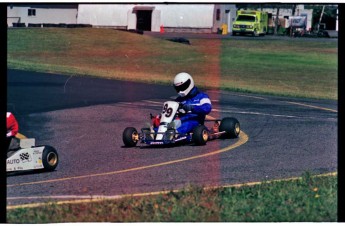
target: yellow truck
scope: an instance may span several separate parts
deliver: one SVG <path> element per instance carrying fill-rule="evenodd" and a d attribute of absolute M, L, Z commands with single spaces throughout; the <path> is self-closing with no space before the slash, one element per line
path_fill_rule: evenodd
<path fill-rule="evenodd" d="M 265 35 L 267 31 L 268 23 L 268 15 L 266 12 L 250 10 L 238 10 L 237 13 L 236 21 L 234 22 L 232 32 L 233 35 L 240 34 L 251 34 L 254 36 Z"/>

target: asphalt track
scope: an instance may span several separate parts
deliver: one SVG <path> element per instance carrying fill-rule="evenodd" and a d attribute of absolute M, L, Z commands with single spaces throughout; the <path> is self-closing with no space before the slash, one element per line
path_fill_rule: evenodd
<path fill-rule="evenodd" d="M 270 96 L 236 93 L 214 90 L 207 91 L 211 98 L 213 105 L 211 116 L 218 118 L 230 116 L 235 117 L 240 121 L 242 132 L 237 139 L 209 141 L 206 146 L 196 146 L 190 145 L 165 148 L 138 147 L 132 148 L 124 148 L 122 142 L 122 133 L 125 127 L 132 126 L 139 129 L 149 122 L 149 113 L 159 113 L 163 102 L 175 95 L 173 87 L 82 77 L 55 75 L 12 70 L 8 70 L 8 109 L 16 115 L 20 125 L 20 132 L 28 137 L 36 138 L 37 144 L 49 144 L 58 150 L 60 163 L 54 172 L 34 172 L 22 174 L 7 174 L 7 208 L 50 201 L 88 200 L 92 197 L 114 198 L 122 196 L 179 189 L 192 184 L 207 186 L 218 186 L 297 177 L 308 171 L 314 174 L 332 173 L 337 171 L 337 142 L 338 118 L 337 101 L 274 97 Z"/>

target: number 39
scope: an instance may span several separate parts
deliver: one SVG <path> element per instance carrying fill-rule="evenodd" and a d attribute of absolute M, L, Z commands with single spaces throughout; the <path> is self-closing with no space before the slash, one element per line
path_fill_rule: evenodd
<path fill-rule="evenodd" d="M 163 109 L 162 113 L 165 114 L 165 115 L 167 118 L 171 116 L 173 109 L 172 108 L 168 108 L 168 104 L 165 104 L 163 108 Z"/>

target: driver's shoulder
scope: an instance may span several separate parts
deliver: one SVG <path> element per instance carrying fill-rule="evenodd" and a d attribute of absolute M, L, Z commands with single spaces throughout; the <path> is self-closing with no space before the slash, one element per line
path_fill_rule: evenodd
<path fill-rule="evenodd" d="M 197 97 L 201 99 L 205 98 L 209 98 L 208 94 L 204 92 L 199 92 L 197 95 Z"/>

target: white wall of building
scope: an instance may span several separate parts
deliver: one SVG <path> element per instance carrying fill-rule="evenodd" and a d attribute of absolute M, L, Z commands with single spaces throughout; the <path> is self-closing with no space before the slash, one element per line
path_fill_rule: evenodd
<path fill-rule="evenodd" d="M 148 7 L 153 7 L 152 14 L 153 15 L 152 22 L 152 30 L 158 31 L 157 30 L 161 24 L 165 27 L 176 27 L 199 28 L 212 28 L 213 24 L 213 20 L 214 4 L 79 4 L 78 17 L 77 22 L 83 24 L 90 24 L 94 26 L 128 26 L 133 27 L 135 23 L 133 20 L 136 20 L 135 12 L 134 8 L 143 6 Z"/>
<path fill-rule="evenodd" d="M 133 7 L 130 5 L 119 5 L 97 4 L 79 4 L 78 9 L 78 14 L 77 23 L 86 24 L 90 24 L 96 26 L 127 26 L 128 17 L 127 12 Z"/>
<path fill-rule="evenodd" d="M 164 26 L 171 27 L 190 27 L 207 28 L 211 28 L 213 24 L 213 17 L 214 5 L 212 4 L 204 5 L 198 4 L 196 5 L 163 5 L 159 7 L 162 13 L 162 22 Z"/>
<path fill-rule="evenodd" d="M 27 27 L 29 23 L 54 23 L 58 24 L 60 23 L 73 24 L 77 24 L 77 18 L 78 10 L 77 5 L 73 6 L 59 6 L 52 4 L 39 5 L 31 4 L 21 5 L 9 4 L 7 7 L 7 23 L 10 28 L 13 23 L 25 23 Z M 28 13 L 29 9 L 35 9 L 35 15 L 29 16 Z"/>

